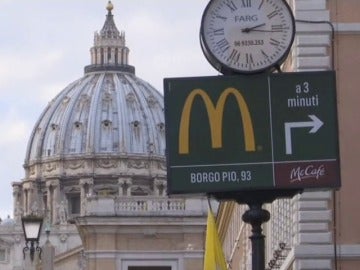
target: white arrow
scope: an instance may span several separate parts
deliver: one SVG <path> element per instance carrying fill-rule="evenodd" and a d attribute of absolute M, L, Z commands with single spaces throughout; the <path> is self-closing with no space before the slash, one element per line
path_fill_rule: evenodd
<path fill-rule="evenodd" d="M 311 133 L 316 133 L 324 123 L 317 117 L 314 115 L 308 115 L 311 120 L 313 121 L 303 122 L 286 122 L 285 125 L 285 136 L 286 150 L 286 154 L 291 156 L 292 152 L 292 146 L 291 129 L 294 128 L 300 128 L 309 127 L 313 128 L 308 132 Z"/>

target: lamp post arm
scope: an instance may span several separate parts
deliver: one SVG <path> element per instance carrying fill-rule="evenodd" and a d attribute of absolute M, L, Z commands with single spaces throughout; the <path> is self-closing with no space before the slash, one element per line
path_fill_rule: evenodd
<path fill-rule="evenodd" d="M 34 245 L 34 241 L 31 241 L 30 252 L 30 258 L 32 262 L 34 259 L 35 248 Z"/>
<path fill-rule="evenodd" d="M 23 259 L 25 259 L 25 253 L 29 250 L 28 243 L 29 242 L 26 242 L 25 247 L 23 249 Z"/>
<path fill-rule="evenodd" d="M 41 260 L 42 249 L 39 245 L 39 242 L 37 242 L 37 245 L 36 250 L 39 254 L 39 259 Z"/>

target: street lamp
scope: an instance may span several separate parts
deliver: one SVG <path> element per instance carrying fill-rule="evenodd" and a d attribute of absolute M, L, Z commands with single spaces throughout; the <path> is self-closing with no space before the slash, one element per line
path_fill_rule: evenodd
<path fill-rule="evenodd" d="M 42 250 L 40 246 L 39 248 L 39 240 L 43 221 L 43 217 L 33 216 L 35 215 L 30 215 L 21 218 L 26 243 L 24 249 L 23 247 L 23 252 L 24 258 L 25 260 L 25 252 L 29 250 L 30 252 L 30 258 L 33 262 L 35 250 L 39 253 L 39 257 L 41 260 L 41 256 Z M 28 244 L 30 241 L 30 249 L 28 245 Z M 35 248 L 35 244 L 36 242 L 36 246 Z"/>

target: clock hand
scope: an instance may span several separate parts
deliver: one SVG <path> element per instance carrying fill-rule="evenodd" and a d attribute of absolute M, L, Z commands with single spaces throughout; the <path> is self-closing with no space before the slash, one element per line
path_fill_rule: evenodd
<path fill-rule="evenodd" d="M 261 32 L 283 32 L 280 30 L 265 30 L 259 29 L 255 29 L 250 31 Z"/>
<path fill-rule="evenodd" d="M 241 32 L 248 33 L 251 31 L 257 31 L 253 29 L 266 25 L 264 24 L 266 23 L 263 23 L 252 27 L 248 27 L 241 30 L 243 31 Z"/>

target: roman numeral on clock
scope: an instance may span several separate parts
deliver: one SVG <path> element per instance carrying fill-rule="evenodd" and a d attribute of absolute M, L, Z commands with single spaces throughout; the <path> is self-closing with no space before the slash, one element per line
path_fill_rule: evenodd
<path fill-rule="evenodd" d="M 220 15 L 215 15 L 215 17 L 224 21 L 228 20 L 227 19 L 227 17 Z"/>
<path fill-rule="evenodd" d="M 280 42 L 279 41 L 272 38 L 271 37 L 269 43 L 274 46 L 279 46 L 280 44 Z"/>
<path fill-rule="evenodd" d="M 225 5 L 229 7 L 232 12 L 236 11 L 238 8 L 234 3 L 232 0 L 227 0 L 223 3 L 225 3 Z"/>
<path fill-rule="evenodd" d="M 235 49 L 233 49 L 227 60 L 228 61 L 238 62 L 240 58 L 240 52 L 239 52 Z"/>
<path fill-rule="evenodd" d="M 283 30 L 287 30 L 289 28 L 285 26 L 280 24 L 281 25 L 273 25 L 271 26 L 271 30 L 275 32 L 283 32 Z"/>
<path fill-rule="evenodd" d="M 273 11 L 266 16 L 270 19 L 274 17 L 278 14 L 278 10 L 275 10 Z"/>
<path fill-rule="evenodd" d="M 261 50 L 262 55 L 267 58 L 270 57 L 264 52 L 266 51 Z"/>
<path fill-rule="evenodd" d="M 251 0 L 244 0 L 240 1 L 242 2 L 242 7 L 246 8 L 251 7 Z"/>
<path fill-rule="evenodd" d="M 215 36 L 225 35 L 224 34 L 224 28 L 220 28 L 222 29 L 217 29 L 213 30 L 214 37 Z"/>
<path fill-rule="evenodd" d="M 264 0 L 262 0 L 259 6 L 258 5 L 258 9 L 259 11 L 264 3 Z"/>
<path fill-rule="evenodd" d="M 222 52 L 223 52 L 227 51 L 230 47 L 230 45 L 228 41 L 224 38 L 222 39 L 216 43 L 216 44 Z"/>
<path fill-rule="evenodd" d="M 251 53 L 246 53 L 246 63 L 249 64 L 254 64 L 254 62 L 253 57 Z"/>

